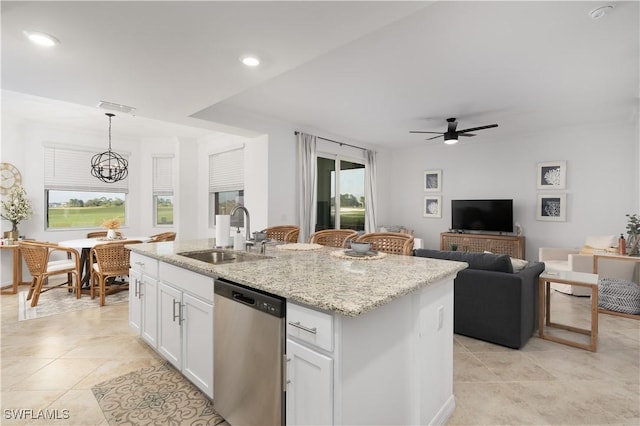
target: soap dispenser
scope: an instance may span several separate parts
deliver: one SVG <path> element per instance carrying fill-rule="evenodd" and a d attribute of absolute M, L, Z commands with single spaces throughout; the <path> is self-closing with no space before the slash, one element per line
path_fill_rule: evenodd
<path fill-rule="evenodd" d="M 624 238 L 623 234 L 621 234 L 619 240 L 619 254 L 622 255 L 626 255 L 626 242 Z"/>
<path fill-rule="evenodd" d="M 233 246 L 234 250 L 238 251 L 242 251 L 244 248 L 244 239 L 241 234 L 240 231 L 239 227 L 237 227 L 237 231 L 235 235 L 234 234 Z"/>

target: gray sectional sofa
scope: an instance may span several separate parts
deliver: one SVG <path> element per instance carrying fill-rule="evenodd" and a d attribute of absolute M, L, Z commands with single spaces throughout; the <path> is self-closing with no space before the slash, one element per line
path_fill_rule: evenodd
<path fill-rule="evenodd" d="M 523 347 L 535 331 L 537 324 L 538 300 L 538 278 L 546 266 L 541 262 L 528 262 L 525 266 L 523 261 L 512 260 L 508 255 L 503 255 L 422 249 L 415 249 L 413 255 L 424 257 L 465 262 L 469 264 L 469 268 L 459 272 L 454 282 L 454 333 L 464 335 L 516 349 Z M 514 273 L 514 265 L 523 268 Z"/>

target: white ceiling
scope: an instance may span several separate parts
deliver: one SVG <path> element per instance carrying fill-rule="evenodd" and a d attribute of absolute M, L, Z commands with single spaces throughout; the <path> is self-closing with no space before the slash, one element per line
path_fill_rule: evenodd
<path fill-rule="evenodd" d="M 443 131 L 446 117 L 458 117 L 462 128 L 497 122 L 500 128 L 478 132 L 474 141 L 562 126 L 599 122 L 626 123 L 637 120 L 639 91 L 639 2 L 611 2 L 616 8 L 601 20 L 592 20 L 587 13 L 603 3 L 589 1 L 545 2 L 214 2 L 111 2 L 2 2 L 2 89 L 65 102 L 55 103 L 51 120 L 80 122 L 85 114 L 87 126 L 105 127 L 104 111 L 94 108 L 100 99 L 137 107 L 136 119 L 125 118 L 128 133 L 137 134 L 172 132 L 190 137 L 201 133 L 192 127 L 224 131 L 217 123 L 223 111 L 231 108 L 276 118 L 357 141 L 388 146 L 408 146 L 424 143 L 425 135 L 409 135 L 408 129 Z M 62 44 L 50 49 L 37 48 L 24 39 L 23 30 L 39 30 L 56 36 Z M 33 114 L 33 107 L 19 107 L 21 95 L 3 93 L 3 115 L 8 109 Z M 249 51 L 260 56 L 264 63 L 257 69 L 245 69 L 237 59 Z M 44 101 L 29 97 L 28 102 L 40 104 L 43 116 L 48 117 Z M 156 120 L 183 125 L 178 127 L 158 126 Z"/>

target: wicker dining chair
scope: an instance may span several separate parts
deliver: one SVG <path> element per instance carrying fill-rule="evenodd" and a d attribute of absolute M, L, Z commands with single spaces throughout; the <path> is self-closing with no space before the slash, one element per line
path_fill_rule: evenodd
<path fill-rule="evenodd" d="M 412 253 L 414 242 L 414 237 L 410 234 L 390 232 L 384 233 L 370 233 L 362 235 L 355 240 L 358 242 L 367 242 L 371 243 L 371 249 L 387 253 L 401 255 L 412 255 Z"/>
<path fill-rule="evenodd" d="M 176 232 L 163 232 L 165 233 L 161 233 L 150 236 L 151 240 L 148 242 L 158 242 L 171 241 L 175 241 L 176 236 Z"/>
<path fill-rule="evenodd" d="M 70 291 L 75 290 L 78 300 L 81 296 L 81 282 L 80 255 L 76 249 L 59 246 L 54 243 L 23 241 L 19 241 L 19 249 L 22 257 L 33 279 L 27 295 L 27 300 L 31 300 L 31 307 L 35 307 L 38 303 L 40 294 L 56 288 L 64 288 Z M 59 284 L 49 284 L 49 277 L 62 274 L 67 275 L 67 281 Z M 52 253 L 55 257 L 56 252 L 65 253 L 67 258 L 59 260 L 52 260 Z M 75 275 L 75 287 L 72 281 Z"/>
<path fill-rule="evenodd" d="M 107 234 L 107 231 L 96 231 L 87 233 L 86 239 L 87 238 L 102 238 L 100 237 L 106 238 Z M 120 231 L 116 231 L 116 235 L 118 238 L 122 238 L 122 234 Z"/>
<path fill-rule="evenodd" d="M 142 242 L 138 240 L 125 240 L 127 241 L 109 242 L 102 244 L 98 244 L 91 249 L 90 255 L 90 259 L 96 259 L 91 268 L 90 285 L 90 295 L 93 300 L 96 295 L 96 287 L 100 300 L 100 306 L 104 306 L 106 295 L 115 293 L 119 291 L 128 290 L 128 281 L 120 283 L 118 286 L 116 278 L 121 277 L 128 276 L 130 265 L 130 250 L 124 246 Z M 109 282 L 109 288 L 107 291 L 107 282 Z"/>
<path fill-rule="evenodd" d="M 299 235 L 299 227 L 294 225 L 282 225 L 280 226 L 275 226 L 266 228 L 263 232 L 266 232 L 268 239 L 290 243 L 297 243 Z"/>
<path fill-rule="evenodd" d="M 329 229 L 317 231 L 309 236 L 309 243 L 314 243 L 326 246 L 342 248 L 348 240 L 355 239 L 358 235 L 357 231 L 350 229 Z"/>

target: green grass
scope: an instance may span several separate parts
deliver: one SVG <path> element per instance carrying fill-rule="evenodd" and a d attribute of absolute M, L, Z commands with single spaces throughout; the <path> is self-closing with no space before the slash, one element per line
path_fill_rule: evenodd
<path fill-rule="evenodd" d="M 173 224 L 173 216 L 174 212 L 173 210 L 173 206 L 158 206 L 157 211 L 157 224 L 164 224 L 168 225 Z"/>
<path fill-rule="evenodd" d="M 49 228 L 65 228 L 100 227 L 105 220 L 117 217 L 124 221 L 125 219 L 125 210 L 124 205 L 120 206 L 100 207 L 71 207 L 49 208 Z"/>
<path fill-rule="evenodd" d="M 364 208 L 341 208 L 340 213 L 340 227 L 344 229 L 345 228 L 359 230 L 364 230 L 365 213 Z"/>

